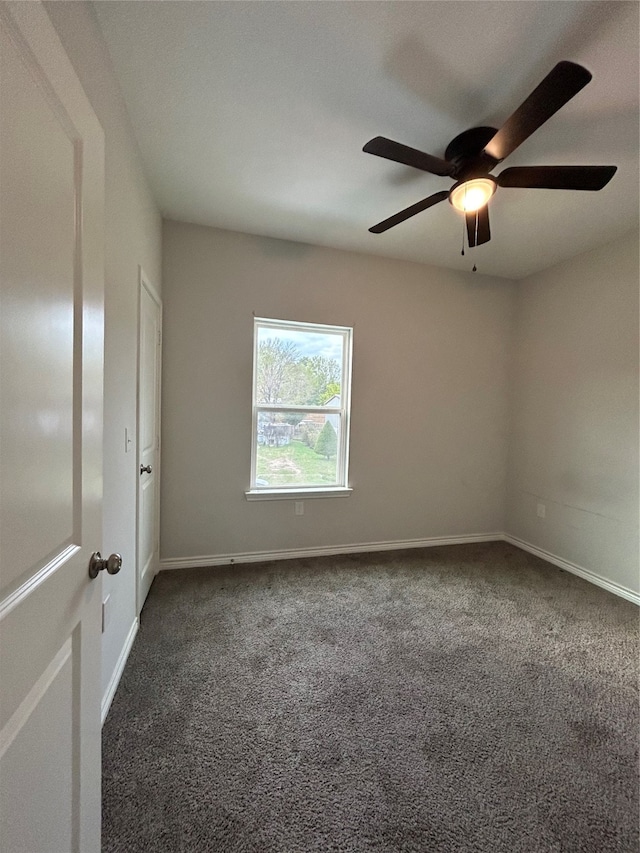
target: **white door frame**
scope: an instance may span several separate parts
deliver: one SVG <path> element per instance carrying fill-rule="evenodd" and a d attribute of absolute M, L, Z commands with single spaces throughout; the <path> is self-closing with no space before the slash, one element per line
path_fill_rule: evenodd
<path fill-rule="evenodd" d="M 139 280 L 137 309 L 138 313 L 137 346 L 136 435 L 136 613 L 139 618 L 148 590 L 142 590 L 143 567 L 140 563 L 139 551 L 140 541 L 140 484 L 141 446 L 141 329 L 141 303 L 143 289 L 158 307 L 160 330 L 162 326 L 162 299 L 141 266 L 139 266 Z M 160 418 L 161 396 L 162 337 L 161 332 L 156 351 L 157 365 L 156 414 L 156 425 L 157 445 L 155 467 L 155 507 L 154 531 L 157 553 L 159 559 L 159 525 L 161 458 L 161 422 Z M 157 562 L 154 571 L 154 576 L 159 568 Z"/>

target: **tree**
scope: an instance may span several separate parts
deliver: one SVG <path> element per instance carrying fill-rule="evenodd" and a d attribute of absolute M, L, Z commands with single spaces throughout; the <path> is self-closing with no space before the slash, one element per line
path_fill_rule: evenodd
<path fill-rule="evenodd" d="M 325 456 L 327 460 L 336 455 L 337 449 L 337 437 L 336 432 L 331 423 L 327 420 L 319 434 L 314 449 L 319 455 Z"/>
<path fill-rule="evenodd" d="M 305 412 L 287 412 L 282 415 L 283 421 L 295 427 L 305 418 Z"/>
<path fill-rule="evenodd" d="M 258 348 L 257 369 L 257 382 L 258 402 L 267 404 L 281 402 L 293 380 L 297 365 L 299 361 L 299 351 L 294 343 L 277 338 L 271 338 L 260 343 Z"/>
<path fill-rule="evenodd" d="M 329 400 L 335 396 L 339 396 L 341 392 L 340 382 L 330 382 L 326 387 L 322 395 L 321 402 L 322 405 L 326 404 Z"/>
<path fill-rule="evenodd" d="M 306 356 L 300 359 L 300 364 L 304 369 L 307 376 L 308 387 L 306 403 L 310 405 L 322 405 L 335 394 L 340 392 L 341 369 L 338 360 L 323 356 L 317 355 L 315 356 Z"/>
<path fill-rule="evenodd" d="M 322 405 L 333 396 L 340 393 L 341 368 L 338 360 L 319 355 L 301 357 L 299 349 L 294 342 L 279 338 L 270 338 L 259 343 L 257 359 L 257 390 L 259 403 L 268 404 L 286 403 L 292 405 Z"/>

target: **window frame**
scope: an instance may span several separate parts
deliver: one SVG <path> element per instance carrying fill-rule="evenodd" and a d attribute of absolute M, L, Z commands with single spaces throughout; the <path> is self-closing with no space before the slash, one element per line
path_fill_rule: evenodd
<path fill-rule="evenodd" d="M 254 317 L 253 334 L 252 410 L 250 488 L 245 493 L 247 500 L 261 500 L 339 497 L 348 496 L 352 491 L 348 481 L 352 363 L 353 327 Z M 340 406 L 323 406 L 276 404 L 261 404 L 257 400 L 258 332 L 262 328 L 284 331 L 309 332 L 342 336 L 342 370 L 340 390 Z M 264 486 L 256 484 L 258 415 L 262 412 L 316 412 L 339 415 L 340 429 L 338 436 L 338 452 L 336 462 L 337 483 L 330 485 L 306 486 L 289 485 L 279 486 Z"/>

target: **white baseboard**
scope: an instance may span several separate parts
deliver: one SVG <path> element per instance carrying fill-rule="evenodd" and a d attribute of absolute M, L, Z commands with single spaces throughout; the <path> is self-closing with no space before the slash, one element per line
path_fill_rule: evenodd
<path fill-rule="evenodd" d="M 101 721 L 103 725 L 106 718 L 122 675 L 127 660 L 139 628 L 139 621 L 137 617 L 132 625 L 124 643 L 105 693 L 102 700 L 101 711 Z"/>
<path fill-rule="evenodd" d="M 510 534 L 505 533 L 502 538 L 507 542 L 571 573 L 576 575 L 633 603 L 640 606 L 640 594 L 580 566 L 535 546 Z"/>
<path fill-rule="evenodd" d="M 251 552 L 178 558 L 165 558 L 160 560 L 160 570 L 207 567 L 211 567 L 234 564 L 293 559 L 308 557 L 340 555 L 344 554 L 431 547 L 456 544 L 465 544 L 503 540 L 503 533 L 487 533 L 455 536 L 367 543 L 363 543 L 295 549 L 288 549 L 277 551 Z"/>
<path fill-rule="evenodd" d="M 161 559 L 159 563 L 159 571 L 169 570 L 208 567 L 309 557 L 371 552 L 497 541 L 505 541 L 542 559 L 640 606 L 640 594 L 580 566 L 535 546 L 508 533 L 496 532 L 496 533 L 461 535 L 420 539 L 402 540 L 283 550 L 279 551 L 250 552 Z"/>

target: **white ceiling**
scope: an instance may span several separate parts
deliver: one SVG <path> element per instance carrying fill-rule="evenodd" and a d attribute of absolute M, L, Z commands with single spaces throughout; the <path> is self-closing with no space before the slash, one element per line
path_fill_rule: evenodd
<path fill-rule="evenodd" d="M 400 2 L 393 0 L 378 2 L 174 2 L 96 2 L 94 6 L 121 85 L 150 182 L 162 212 L 168 218 L 467 270 L 476 262 L 480 273 L 520 278 L 629 232 L 638 223 L 639 4 L 635 2 L 503 2 Z M 500 126 L 548 72 L 562 58 L 578 62 L 592 71 L 593 81 L 513 153 L 503 166 L 569 164 L 618 165 L 617 175 L 598 193 L 543 190 L 499 189 L 490 206 L 492 241 L 460 256 L 463 220 L 446 201 L 379 236 L 370 234 L 367 228 L 434 192 L 451 187 L 451 181 L 363 153 L 363 144 L 380 134 L 440 157 L 454 135 L 474 125 Z"/>

